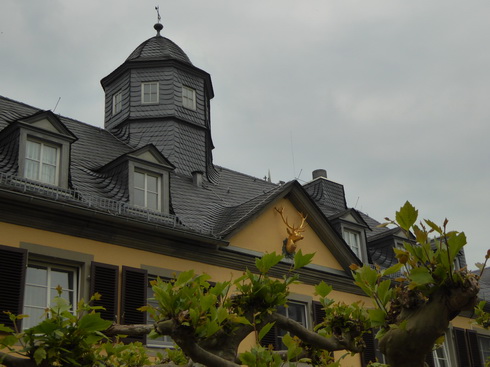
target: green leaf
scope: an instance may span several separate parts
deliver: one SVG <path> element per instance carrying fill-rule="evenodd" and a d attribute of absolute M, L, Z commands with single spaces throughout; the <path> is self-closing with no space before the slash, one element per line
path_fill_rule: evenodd
<path fill-rule="evenodd" d="M 333 289 L 333 287 L 332 286 L 327 284 L 323 281 L 322 281 L 317 285 L 315 287 L 315 293 L 319 296 L 323 298 L 327 296 Z"/>
<path fill-rule="evenodd" d="M 431 220 L 425 219 L 424 222 L 434 231 L 440 234 L 444 233 L 443 232 L 441 228 L 433 222 Z"/>
<path fill-rule="evenodd" d="M 386 269 L 382 272 L 382 276 L 388 276 L 393 274 L 396 273 L 401 270 L 401 268 L 405 265 L 401 263 L 398 263 Z"/>
<path fill-rule="evenodd" d="M 418 215 L 418 210 L 415 209 L 410 202 L 407 201 L 404 205 L 404 206 L 400 208 L 400 210 L 396 212 L 396 220 L 399 226 L 403 229 L 407 231 L 410 231 L 410 229 L 415 223 L 417 219 Z"/>
<path fill-rule="evenodd" d="M 467 241 L 466 236 L 464 232 L 461 232 L 461 233 L 453 235 L 448 238 L 448 247 L 449 253 L 451 257 L 451 260 L 454 260 L 461 249 L 466 245 Z"/>
<path fill-rule="evenodd" d="M 433 283 L 435 281 L 434 280 L 428 269 L 424 267 L 417 267 L 419 268 L 414 268 L 410 270 L 409 277 L 412 282 L 419 286 L 421 285 L 425 285 L 429 283 Z"/>
<path fill-rule="evenodd" d="M 2 332 L 11 333 L 15 331 L 9 327 L 5 326 L 4 324 L 0 324 L 0 332 Z"/>
<path fill-rule="evenodd" d="M 35 361 L 37 365 L 41 364 L 41 363 L 45 358 L 46 360 L 46 352 L 44 348 L 42 347 L 40 347 L 36 349 L 33 356 Z"/>
<path fill-rule="evenodd" d="M 179 274 L 175 282 L 174 286 L 176 287 L 180 287 L 186 284 L 191 280 L 192 280 L 195 274 L 193 270 L 188 270 L 190 271 L 185 271 Z"/>
<path fill-rule="evenodd" d="M 311 263 L 313 256 L 314 258 L 315 253 L 308 254 L 304 255 L 302 253 L 302 249 L 298 250 L 295 256 L 294 257 L 294 270 L 300 269 L 301 268 Z"/>
<path fill-rule="evenodd" d="M 102 319 L 98 313 L 93 314 L 86 314 L 80 319 L 78 327 L 83 330 L 89 332 L 106 330 L 108 328 L 112 325 L 112 321 Z"/>
<path fill-rule="evenodd" d="M 377 292 L 379 297 L 384 307 L 391 299 L 391 297 L 392 293 L 390 288 L 391 284 L 391 279 L 387 279 L 383 281 L 377 286 Z"/>
<path fill-rule="evenodd" d="M 255 262 L 255 264 L 257 268 L 262 274 L 266 274 L 272 267 L 276 265 L 283 259 L 283 255 L 278 255 L 274 252 L 272 253 L 263 255 L 263 257 L 261 258 L 257 258 Z"/>
<path fill-rule="evenodd" d="M 384 325 L 385 321 L 386 314 L 383 310 L 379 309 L 369 309 L 368 312 L 372 327 L 378 327 Z"/>
<path fill-rule="evenodd" d="M 263 339 L 263 338 L 271 329 L 274 326 L 275 322 L 271 323 L 267 323 L 260 331 L 258 337 L 259 341 Z"/>

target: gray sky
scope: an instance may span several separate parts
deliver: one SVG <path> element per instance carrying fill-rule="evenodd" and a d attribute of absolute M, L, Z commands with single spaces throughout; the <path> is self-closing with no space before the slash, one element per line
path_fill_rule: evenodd
<path fill-rule="evenodd" d="M 327 169 L 329 178 L 344 185 L 349 204 L 379 220 L 394 213 L 407 200 L 411 201 L 425 218 L 440 222 L 447 216 L 451 229 L 464 230 L 470 242 L 466 250 L 469 265 L 482 261 L 488 245 L 485 233 L 489 221 L 490 189 L 490 102 L 490 2 L 483 0 L 467 2 L 452 0 L 254 0 L 244 1 L 222 0 L 137 0 L 2 0 L 0 7 L 0 94 L 42 109 L 53 109 L 61 96 L 56 112 L 97 126 L 103 126 L 103 92 L 99 81 L 121 64 L 138 45 L 155 34 L 152 27 L 156 20 L 155 5 L 159 5 L 164 27 L 162 34 L 175 42 L 187 53 L 194 65 L 211 73 L 215 94 L 212 104 L 212 125 L 215 163 L 262 178 L 270 171 L 273 181 L 297 179 L 302 183 L 310 180 L 312 169 Z"/>

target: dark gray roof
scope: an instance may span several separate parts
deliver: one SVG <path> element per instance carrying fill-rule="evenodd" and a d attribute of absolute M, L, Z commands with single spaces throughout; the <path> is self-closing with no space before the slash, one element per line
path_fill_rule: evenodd
<path fill-rule="evenodd" d="M 325 209 L 333 214 L 339 211 L 348 209 L 345 198 L 345 194 L 343 185 L 329 180 L 323 177 L 319 177 L 303 186 L 313 200 L 322 205 Z"/>
<path fill-rule="evenodd" d="M 157 60 L 176 60 L 192 65 L 191 61 L 182 49 L 172 41 L 164 37 L 157 35 L 143 42 L 130 54 L 126 61 L 135 61 L 139 62 Z"/>
<path fill-rule="evenodd" d="M 249 205 L 259 205 L 263 195 L 270 195 L 280 186 L 245 174 L 221 167 L 216 167 L 218 174 L 216 180 L 212 183 L 205 178 L 202 187 L 195 187 L 192 177 L 171 173 L 171 206 L 179 223 L 189 230 L 213 234 L 218 237 L 224 236 L 224 229 L 229 227 L 234 219 L 245 220 Z M 71 146 L 70 188 L 83 197 L 87 197 L 126 202 L 129 200 L 127 174 L 122 165 L 115 165 L 106 170 L 105 166 L 122 156 L 132 152 L 137 148 L 125 143 L 107 131 L 63 116 L 56 116 L 77 139 Z M 19 119 L 31 116 L 41 110 L 0 96 L 0 131 Z M 4 173 L 16 174 L 11 167 L 18 166 L 12 156 L 12 152 L 18 151 L 18 139 L 11 138 L 11 142 L 0 144 L 0 170 Z"/>

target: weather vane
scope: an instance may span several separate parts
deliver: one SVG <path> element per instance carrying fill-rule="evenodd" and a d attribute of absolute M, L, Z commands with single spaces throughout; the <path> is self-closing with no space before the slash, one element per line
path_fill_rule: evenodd
<path fill-rule="evenodd" d="M 155 6 L 155 11 L 156 9 L 158 19 L 158 23 L 160 23 L 161 19 L 161 17 L 159 11 L 159 6 Z"/>

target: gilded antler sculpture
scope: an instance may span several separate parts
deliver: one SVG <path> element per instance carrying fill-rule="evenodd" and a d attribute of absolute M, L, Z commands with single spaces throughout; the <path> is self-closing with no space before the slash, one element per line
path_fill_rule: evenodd
<path fill-rule="evenodd" d="M 288 223 L 287 218 L 284 217 L 284 208 L 279 209 L 275 208 L 276 211 L 280 214 L 283 221 L 286 224 L 288 236 L 284 241 L 284 245 L 283 249 L 286 255 L 292 255 L 296 252 L 297 245 L 296 243 L 304 238 L 304 237 L 301 233 L 305 231 L 306 227 L 306 223 L 305 223 L 307 216 L 304 216 L 303 213 L 299 212 L 298 213 L 301 219 L 301 223 L 298 227 L 292 226 Z"/>

